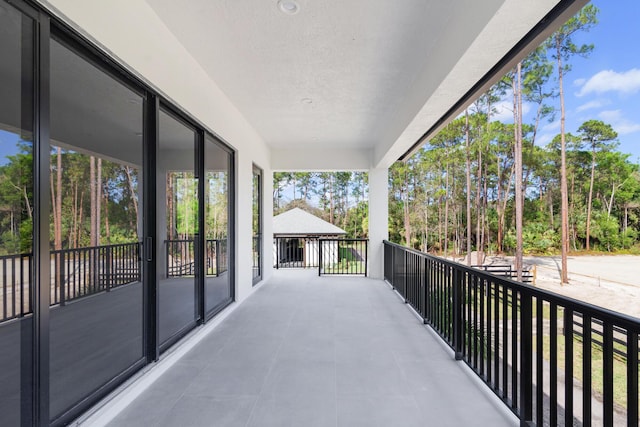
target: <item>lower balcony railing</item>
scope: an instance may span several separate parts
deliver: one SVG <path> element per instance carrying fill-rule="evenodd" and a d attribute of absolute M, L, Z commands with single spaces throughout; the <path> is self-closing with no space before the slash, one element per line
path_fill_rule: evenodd
<path fill-rule="evenodd" d="M 134 282 L 141 281 L 140 242 L 118 244 L 51 251 L 51 274 L 50 305 L 64 304 L 70 301 Z M 32 282 L 33 254 L 18 254 L 0 257 L 0 298 L 2 302 L 0 309 L 0 322 L 25 316 L 33 311 L 30 298 Z"/>
<path fill-rule="evenodd" d="M 333 274 L 346 275 L 367 275 L 368 239 L 325 238 L 313 237 L 274 237 L 274 267 L 278 269 L 283 268 L 317 268 L 319 275 L 329 275 Z"/>
<path fill-rule="evenodd" d="M 319 239 L 319 275 L 330 275 L 334 274 L 343 275 L 362 275 L 367 276 L 368 239 Z"/>
<path fill-rule="evenodd" d="M 458 360 L 464 360 L 521 420 L 524 425 L 590 425 L 597 422 L 607 426 L 625 424 L 638 427 L 638 335 L 640 331 L 640 320 L 565 297 L 385 241 L 384 246 L 384 277 L 405 300 L 453 349 Z"/>
<path fill-rule="evenodd" d="M 176 277 L 193 276 L 196 274 L 195 239 L 182 239 L 180 240 L 165 240 L 165 252 L 166 278 Z M 227 239 L 206 239 L 205 244 L 206 276 L 218 276 L 228 270 L 227 255 Z"/>

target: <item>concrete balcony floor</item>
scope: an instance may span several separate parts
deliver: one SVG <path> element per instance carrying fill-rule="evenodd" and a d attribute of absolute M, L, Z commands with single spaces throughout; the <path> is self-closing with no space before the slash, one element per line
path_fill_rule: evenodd
<path fill-rule="evenodd" d="M 379 280 L 354 277 L 317 277 L 317 271 L 281 270 L 208 333 L 112 420 L 110 426 L 368 426 L 499 426 L 518 425 L 517 420 L 473 375 L 462 362 L 456 362 L 451 351 L 414 316 L 387 284 Z"/>

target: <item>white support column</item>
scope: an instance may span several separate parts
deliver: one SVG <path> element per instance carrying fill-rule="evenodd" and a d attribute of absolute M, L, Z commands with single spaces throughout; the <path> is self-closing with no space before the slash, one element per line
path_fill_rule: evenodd
<path fill-rule="evenodd" d="M 253 166 L 251 157 L 247 151 L 238 151 L 236 154 L 236 174 L 237 184 L 235 221 L 236 239 L 235 265 L 236 283 L 236 301 L 242 301 L 252 292 L 252 208 Z"/>
<path fill-rule="evenodd" d="M 369 241 L 368 264 L 368 272 L 370 277 L 382 280 L 384 272 L 383 267 L 384 263 L 383 240 L 388 239 L 388 169 L 370 169 L 368 173 L 369 175 Z"/>

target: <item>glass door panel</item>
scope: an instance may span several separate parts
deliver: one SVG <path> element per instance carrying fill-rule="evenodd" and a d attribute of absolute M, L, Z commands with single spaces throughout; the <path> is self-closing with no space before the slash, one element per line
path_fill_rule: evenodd
<path fill-rule="evenodd" d="M 255 166 L 253 167 L 252 194 L 252 225 L 253 233 L 252 256 L 253 263 L 252 274 L 253 284 L 258 283 L 262 278 L 262 208 L 262 170 Z"/>
<path fill-rule="evenodd" d="M 231 300 L 231 284 L 229 268 L 230 250 L 229 240 L 230 232 L 230 180 L 231 154 L 218 143 L 208 136 L 205 140 L 205 218 L 204 222 L 205 226 L 205 310 L 209 312 L 221 306 Z"/>
<path fill-rule="evenodd" d="M 177 337 L 195 325 L 198 318 L 196 306 L 198 268 L 196 254 L 198 232 L 198 179 L 196 175 L 196 131 L 171 114 L 161 109 L 159 116 L 159 147 L 157 172 L 158 201 L 165 200 L 158 211 L 158 235 L 162 239 L 158 246 L 158 255 L 159 337 L 161 346 L 173 337 Z"/>
<path fill-rule="evenodd" d="M 80 49 L 60 39 L 51 39 L 50 171 L 51 189 L 50 230 L 51 287 L 50 334 L 50 413 L 52 418 L 69 417 L 68 410 L 89 405 L 87 398 L 106 386 L 116 377 L 143 360 L 143 281 L 140 254 L 141 216 L 139 212 L 142 169 L 143 97 L 87 59 Z"/>
<path fill-rule="evenodd" d="M 34 82 L 33 67 L 34 45 L 34 22 L 12 6 L 0 0 L 0 124 L 0 425 L 14 425 L 29 424 L 30 398 L 32 384 L 30 364 L 32 351 L 33 331 L 31 298 L 32 293 L 33 241 L 34 188 L 33 177 L 33 94 Z M 21 413 L 21 408 L 26 409 L 27 413 Z"/>

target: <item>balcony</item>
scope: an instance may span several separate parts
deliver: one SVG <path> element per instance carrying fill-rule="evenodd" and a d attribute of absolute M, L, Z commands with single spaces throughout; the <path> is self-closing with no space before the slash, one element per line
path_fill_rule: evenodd
<path fill-rule="evenodd" d="M 280 270 L 248 300 L 227 310 L 219 319 L 201 329 L 160 360 L 150 372 L 129 383 L 113 400 L 83 420 L 86 425 L 209 425 L 212 419 L 227 425 L 420 425 L 430 418 L 442 425 L 515 425 L 523 422 L 538 425 L 638 425 L 638 320 L 385 242 L 384 261 L 385 281 L 353 276 L 318 277 L 315 269 Z M 598 370 L 603 378 L 603 391 L 597 391 Z"/>
<path fill-rule="evenodd" d="M 442 426 L 477 425 L 498 426 L 517 425 L 517 420 L 463 363 L 455 361 L 453 352 L 407 308 L 402 299 L 383 281 L 359 277 L 318 277 L 316 270 L 280 270 L 270 280 L 215 327 L 206 326 L 207 331 L 197 343 L 191 337 L 182 347 L 194 346 L 180 358 L 180 348 L 162 359 L 154 369 L 166 371 L 135 399 L 136 386 L 112 403 L 112 407 L 127 406 L 108 424 L 112 426 L 168 425 L 217 425 L 345 425 L 386 425 L 419 426 L 432 419 Z M 87 425 L 110 419 L 113 409 L 106 408 L 87 420 Z"/>

